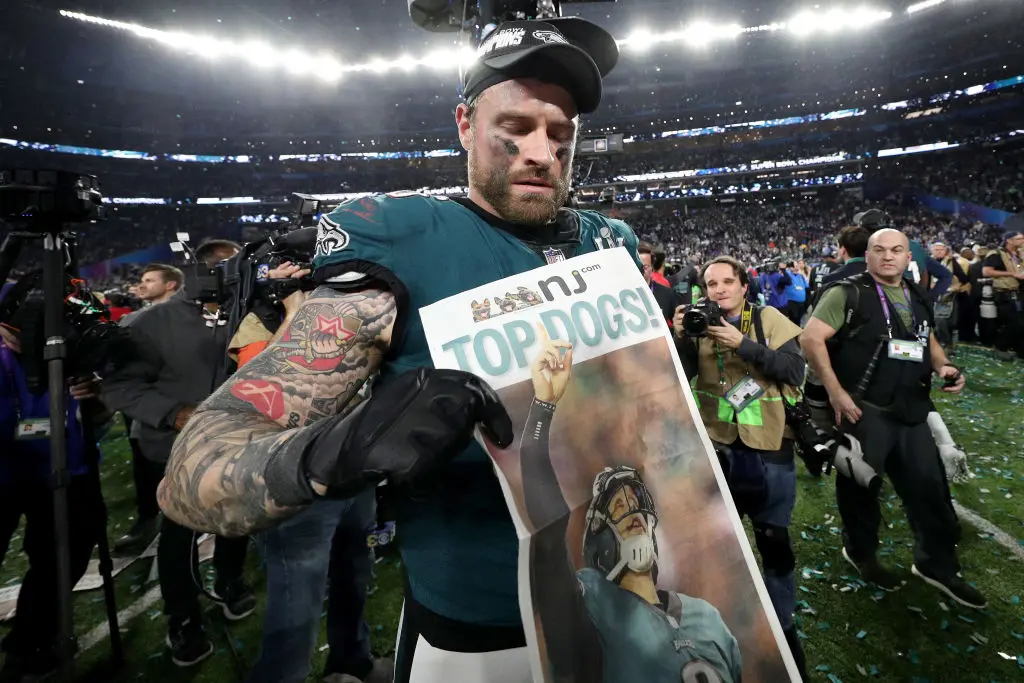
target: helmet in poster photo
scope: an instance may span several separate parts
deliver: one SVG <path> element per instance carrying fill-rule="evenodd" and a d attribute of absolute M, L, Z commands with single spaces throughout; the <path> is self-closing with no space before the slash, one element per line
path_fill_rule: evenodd
<path fill-rule="evenodd" d="M 627 466 L 607 467 L 597 475 L 594 482 L 591 502 L 587 512 L 583 548 L 584 565 L 601 571 L 609 581 L 618 582 L 624 569 L 639 573 L 651 572 L 655 582 L 657 577 L 657 545 L 654 532 L 658 519 L 654 502 L 646 486 L 635 469 Z M 617 525 L 631 515 L 640 515 L 645 524 L 642 533 L 623 536 Z M 624 513 L 613 518 L 608 510 L 618 491 L 627 490 L 628 509 Z M 628 490 L 633 493 L 636 502 L 628 499 Z"/>

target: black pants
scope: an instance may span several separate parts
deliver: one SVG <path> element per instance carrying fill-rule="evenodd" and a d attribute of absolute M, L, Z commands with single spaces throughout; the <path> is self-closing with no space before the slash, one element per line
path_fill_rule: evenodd
<path fill-rule="evenodd" d="M 806 302 L 788 301 L 786 308 L 785 313 L 793 323 L 799 326 L 804 312 L 807 306 Z"/>
<path fill-rule="evenodd" d="M 935 335 L 938 342 L 944 347 L 951 347 L 954 340 L 954 332 L 958 321 L 957 317 L 958 313 L 956 306 L 956 299 L 951 297 L 947 299 L 943 297 L 943 303 L 948 310 L 943 311 L 944 315 L 940 317 L 938 312 L 935 313 Z M 935 305 L 938 309 L 940 305 L 937 301 Z"/>
<path fill-rule="evenodd" d="M 860 441 L 867 461 L 878 473 L 885 473 L 903 503 L 914 538 L 914 562 L 924 573 L 939 579 L 949 579 L 960 570 L 954 549 L 960 534 L 960 527 L 952 506 L 944 468 L 928 424 L 907 425 L 896 421 L 865 405 L 861 421 L 846 429 Z M 843 537 L 847 552 L 856 563 L 874 557 L 878 544 L 878 531 L 881 520 L 880 504 L 877 497 L 851 479 L 837 473 L 836 482 L 837 502 L 844 526 Z"/>
<path fill-rule="evenodd" d="M 24 514 L 26 525 L 22 547 L 29 559 L 29 568 L 24 577 L 17 603 L 17 610 L 12 629 L 4 642 L 4 650 L 24 657 L 55 646 L 58 628 L 58 607 L 56 553 L 54 542 L 54 519 L 52 494 L 46 482 L 22 482 L 0 486 L 0 564 L 5 556 L 11 538 Z M 71 584 L 76 584 L 85 573 L 104 518 L 103 503 L 93 483 L 84 476 L 73 476 L 67 490 L 69 509 L 68 519 Z"/>
<path fill-rule="evenodd" d="M 959 334 L 959 340 L 962 342 L 975 342 L 977 339 L 976 328 L 979 311 L 980 300 L 972 297 L 970 294 L 958 293 L 956 296 L 956 305 L 958 317 L 957 326 Z"/>
<path fill-rule="evenodd" d="M 164 604 L 164 612 L 173 622 L 200 616 L 199 589 L 195 580 L 201 580 L 198 568 L 198 549 L 195 542 L 200 535 L 164 516 L 161 525 L 157 557 L 160 586 Z M 226 538 L 217 536 L 213 561 L 217 576 L 216 586 L 222 586 L 242 576 L 248 544 L 248 537 L 236 538 Z M 146 460 L 146 464 L 154 475 L 158 471 L 161 476 L 165 465 Z"/>
<path fill-rule="evenodd" d="M 997 294 L 997 312 L 995 338 L 995 348 L 999 351 L 1014 351 L 1020 358 L 1024 358 L 1024 312 L 1018 309 L 1017 302 L 1005 295 Z"/>
<path fill-rule="evenodd" d="M 154 468 L 149 465 L 142 452 L 138 439 L 130 438 L 128 439 L 132 454 L 132 465 L 133 481 L 135 486 L 137 511 L 139 520 L 152 519 L 159 513 L 159 509 L 156 498 L 156 492 L 162 473 L 161 469 L 158 476 L 154 476 L 155 472 Z M 132 421 L 129 417 L 124 416 L 126 431 L 130 434 Z"/>

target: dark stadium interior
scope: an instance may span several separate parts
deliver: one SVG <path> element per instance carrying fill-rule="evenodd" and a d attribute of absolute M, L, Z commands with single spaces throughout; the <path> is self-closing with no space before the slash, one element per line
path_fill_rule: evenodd
<path fill-rule="evenodd" d="M 574 202 L 626 221 L 641 239 L 664 248 L 671 266 L 731 255 L 750 266 L 798 259 L 817 265 L 858 211 L 881 207 L 910 239 L 962 248 L 998 246 L 1010 215 L 1024 213 L 1024 6 L 1021 0 L 940 0 L 918 11 L 913 0 L 867 1 L 863 5 L 892 12 L 885 20 L 803 36 L 766 27 L 819 5 L 793 0 L 619 0 L 563 3 L 563 13 L 595 21 L 624 41 L 618 66 L 605 80 L 601 108 L 581 121 L 581 136 L 613 149 L 577 153 L 573 175 Z M 251 241 L 293 219 L 292 192 L 318 195 L 329 205 L 378 193 L 410 189 L 436 195 L 465 196 L 467 159 L 453 121 L 459 98 L 459 71 L 452 63 L 348 72 L 331 81 L 272 62 L 289 56 L 277 51 L 262 64 L 260 45 L 335 58 L 344 65 L 427 55 L 455 47 L 455 33 L 430 33 L 412 23 L 404 0 L 0 0 L 0 168 L 55 168 L 98 177 L 108 207 L 105 221 L 81 226 L 80 262 L 96 290 L 112 295 L 132 293 L 144 267 L 184 230 L 195 245 L 207 238 Z M 825 643 L 807 647 L 815 681 L 833 680 L 826 657 L 837 657 L 848 682 L 862 668 L 855 656 L 842 655 L 851 639 L 825 627 L 803 627 Z M 699 45 L 645 40 L 695 21 L 760 28 Z M 209 56 L 166 44 L 202 36 L 253 45 L 246 58 Z M 164 41 L 59 13 L 64 10 L 174 33 Z M 913 672 L 943 682 L 952 654 L 937 646 L 935 658 Z M 1024 666 L 1019 620 L 1012 623 L 1017 670 L 1002 668 L 1006 681 Z M 20 275 L 39 265 L 39 249 L 25 251 L 13 274 Z M 997 666 L 988 661 L 983 678 L 958 680 L 997 680 Z M 831 508 L 807 523 L 829 527 Z M 1022 405 L 1018 378 L 1014 406 Z"/>

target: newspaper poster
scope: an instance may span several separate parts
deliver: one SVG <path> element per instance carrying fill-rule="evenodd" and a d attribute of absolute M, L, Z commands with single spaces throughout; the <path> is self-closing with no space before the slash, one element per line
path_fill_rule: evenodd
<path fill-rule="evenodd" d="M 419 310 L 435 367 L 471 371 L 494 387 L 512 418 L 516 439 L 505 451 L 483 442 L 494 463 L 519 535 L 519 596 L 536 683 L 775 683 L 800 680 L 673 346 L 669 328 L 643 278 L 625 249 L 617 248 L 576 257 L 465 292 Z"/>

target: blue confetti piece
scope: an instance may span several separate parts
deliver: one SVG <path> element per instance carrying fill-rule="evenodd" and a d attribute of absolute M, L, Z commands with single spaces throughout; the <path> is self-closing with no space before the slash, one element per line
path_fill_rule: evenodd
<path fill-rule="evenodd" d="M 965 622 L 965 623 L 969 623 L 972 624 L 976 621 L 964 615 L 958 615 L 958 619 Z"/>
<path fill-rule="evenodd" d="M 912 649 L 909 652 L 911 662 L 915 665 L 918 665 L 920 662 L 919 657 L 916 651 Z"/>
<path fill-rule="evenodd" d="M 948 630 L 949 625 L 949 621 L 945 619 L 943 619 L 941 623 L 940 628 L 943 630 Z"/>
<path fill-rule="evenodd" d="M 823 632 L 829 630 L 830 626 L 829 622 L 820 622 L 817 626 L 818 630 Z"/>
<path fill-rule="evenodd" d="M 867 631 L 865 630 L 861 630 L 856 634 L 856 638 L 861 640 L 865 638 L 867 635 Z"/>
<path fill-rule="evenodd" d="M 1020 640 L 1024 640 L 1024 634 L 1011 630 L 1011 635 L 1015 638 Z"/>
<path fill-rule="evenodd" d="M 829 672 L 831 668 L 827 665 L 822 664 L 824 665 L 818 665 L 815 669 L 816 671 L 821 672 Z"/>
<path fill-rule="evenodd" d="M 831 683 L 842 683 L 842 679 L 841 679 L 834 674 L 830 673 L 829 673 L 827 677 L 827 680 Z"/>

